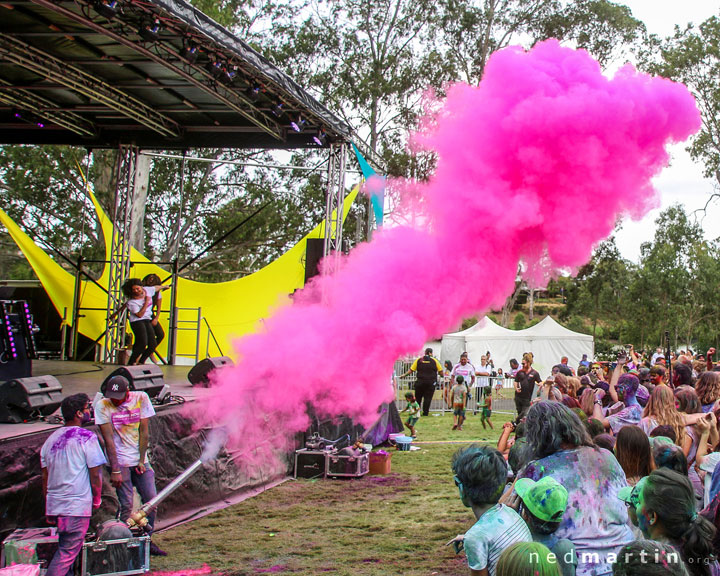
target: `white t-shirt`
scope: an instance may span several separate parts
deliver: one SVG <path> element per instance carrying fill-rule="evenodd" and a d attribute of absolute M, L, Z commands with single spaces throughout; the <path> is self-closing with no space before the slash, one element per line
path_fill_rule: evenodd
<path fill-rule="evenodd" d="M 464 383 L 469 389 L 474 382 L 476 369 L 469 361 L 464 366 L 460 363 L 455 365 L 451 374 L 453 381 L 455 381 L 457 375 L 463 375 Z"/>
<path fill-rule="evenodd" d="M 145 304 L 145 298 L 140 299 L 132 299 L 128 300 L 126 305 L 129 312 L 129 318 L 130 322 L 133 322 L 141 320 L 152 320 L 152 303 L 149 304 L 142 316 L 138 316 L 139 312 Z"/>
<path fill-rule="evenodd" d="M 66 426 L 55 431 L 48 437 L 41 450 L 41 467 L 48 470 L 46 510 L 47 516 L 67 516 L 88 517 L 92 516 L 92 490 L 90 480 L 89 469 L 106 464 L 106 460 L 96 436 L 92 431 L 76 426 Z"/>
<path fill-rule="evenodd" d="M 487 364 L 484 366 L 477 367 L 476 372 L 477 376 L 476 383 L 478 387 L 483 388 L 490 385 L 490 381 L 489 377 L 491 373 L 491 368 L 489 364 Z"/>
<path fill-rule="evenodd" d="M 154 416 L 155 412 L 149 397 L 146 392 L 131 391 L 125 403 L 117 407 L 110 400 L 106 398 L 99 402 L 95 411 L 95 422 L 99 425 L 111 423 L 113 431 L 113 437 L 118 459 L 119 467 L 133 467 L 140 464 L 139 443 L 139 434 L 140 420 Z M 147 463 L 147 456 L 143 464 Z"/>

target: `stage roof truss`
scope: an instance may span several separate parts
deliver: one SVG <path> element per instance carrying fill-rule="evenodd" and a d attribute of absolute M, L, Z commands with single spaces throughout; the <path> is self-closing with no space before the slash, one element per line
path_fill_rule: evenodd
<path fill-rule="evenodd" d="M 11 0 L 0 3 L 0 104 L 0 143 L 83 145 L 87 147 L 111 147 L 130 142 L 142 148 L 165 148 L 184 149 L 200 147 L 274 148 L 327 147 L 333 142 L 357 141 L 349 127 L 249 45 L 182 0 L 122 1 L 116 4 L 99 0 Z M 42 121 L 26 121 L 23 112 L 38 118 Z M 116 14 L 107 12 L 111 3 Z"/>

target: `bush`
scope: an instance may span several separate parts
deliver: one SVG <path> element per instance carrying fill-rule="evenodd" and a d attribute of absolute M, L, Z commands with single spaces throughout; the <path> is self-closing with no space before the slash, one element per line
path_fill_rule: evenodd
<path fill-rule="evenodd" d="M 525 328 L 526 326 L 526 319 L 524 315 L 525 314 L 519 313 L 514 317 L 513 321 L 512 328 L 516 330 L 521 330 Z"/>
<path fill-rule="evenodd" d="M 540 316 L 544 316 L 548 314 L 548 312 L 546 306 L 542 305 L 536 305 L 534 308 L 534 314 Z"/>

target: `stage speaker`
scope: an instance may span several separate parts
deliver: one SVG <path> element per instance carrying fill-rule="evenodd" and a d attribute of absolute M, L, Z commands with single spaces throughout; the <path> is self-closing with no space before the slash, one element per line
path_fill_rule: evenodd
<path fill-rule="evenodd" d="M 305 276 L 305 284 L 314 276 L 318 275 L 319 271 L 318 266 L 320 261 L 323 257 L 324 247 L 324 238 L 308 238 L 306 241 Z"/>
<path fill-rule="evenodd" d="M 160 367 L 153 364 L 133 366 L 122 366 L 111 373 L 102 383 L 100 392 L 104 394 L 108 380 L 112 377 L 118 375 L 123 376 L 129 380 L 130 390 L 146 392 L 151 399 L 155 397 L 162 391 L 164 384 L 164 378 L 163 373 Z"/>
<path fill-rule="evenodd" d="M 226 356 L 218 357 L 206 358 L 195 365 L 188 373 L 188 381 L 194 386 L 208 387 L 210 384 L 209 374 L 217 369 L 230 366 L 234 366 L 232 359 Z"/>
<path fill-rule="evenodd" d="M 57 410 L 62 401 L 62 386 L 56 378 L 48 375 L 10 380 L 0 384 L 0 422 L 7 423 L 18 423 L 34 419 L 40 416 L 48 416 Z"/>

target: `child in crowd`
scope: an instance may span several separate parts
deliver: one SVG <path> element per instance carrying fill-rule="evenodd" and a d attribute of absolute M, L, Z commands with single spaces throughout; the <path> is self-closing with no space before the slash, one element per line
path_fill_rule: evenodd
<path fill-rule="evenodd" d="M 520 513 L 523 519 L 527 523 L 534 540 L 547 546 L 554 555 L 562 576 L 575 576 L 577 563 L 577 555 L 574 546 L 570 540 L 553 538 L 554 534 L 558 529 L 567 507 L 568 499 L 568 492 L 559 482 L 550 476 L 546 476 L 536 482 L 528 478 L 521 478 L 515 482 L 514 489 L 521 502 Z"/>
<path fill-rule="evenodd" d="M 502 392 L 504 385 L 504 381 L 506 376 L 503 372 L 502 368 L 499 368 L 497 372 L 497 377 L 495 385 L 496 399 L 504 399 Z"/>
<path fill-rule="evenodd" d="M 481 403 L 479 407 L 481 410 L 481 423 L 484 429 L 487 429 L 486 424 L 492 429 L 494 429 L 491 420 L 490 420 L 492 412 L 492 391 L 490 386 L 484 386 L 481 391 Z"/>
<path fill-rule="evenodd" d="M 490 576 L 496 576 L 496 565 L 500 556 L 506 548 L 517 542 L 530 542 L 532 538 L 527 526 L 520 516 L 511 507 L 498 503 L 506 484 L 507 474 L 507 464 L 500 452 L 493 448 L 474 444 L 457 452 L 453 458 L 452 467 L 454 478 L 462 503 L 473 510 L 476 522 L 464 535 L 460 535 L 447 544 L 455 544 L 457 552 L 464 546 L 469 567 L 473 571 L 486 573 Z"/>
<path fill-rule="evenodd" d="M 404 425 L 409 428 L 412 438 L 416 437 L 415 425 L 419 419 L 420 404 L 416 400 L 413 393 L 408 391 L 405 395 L 405 399 L 407 400 L 407 405 L 401 412 L 408 412 L 408 418 Z"/>
<path fill-rule="evenodd" d="M 498 561 L 496 575 L 501 576 L 563 576 L 552 552 L 542 544 L 534 542 L 521 542 L 508 547 L 501 555 Z"/>
<path fill-rule="evenodd" d="M 464 378 L 461 374 L 456 377 L 456 382 L 452 389 L 452 394 L 454 414 L 454 421 L 453 430 L 462 430 L 462 425 L 465 418 L 465 405 L 467 397 L 467 388 L 464 382 Z"/>

